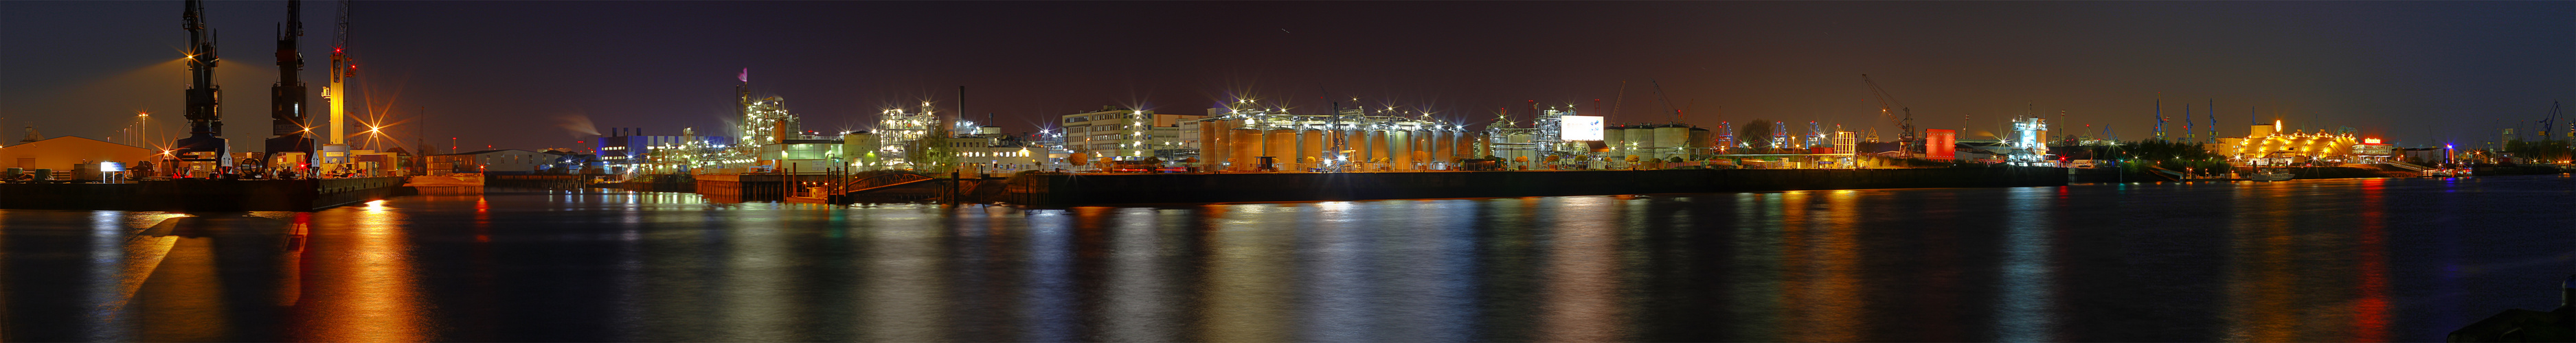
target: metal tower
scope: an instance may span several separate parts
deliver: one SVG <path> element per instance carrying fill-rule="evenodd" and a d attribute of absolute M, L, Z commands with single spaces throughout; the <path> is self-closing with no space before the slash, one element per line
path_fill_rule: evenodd
<path fill-rule="evenodd" d="M 299 79 L 299 72 L 305 64 L 297 46 L 299 37 L 304 35 L 300 11 L 301 0 L 289 0 L 287 5 L 289 17 L 278 33 L 277 65 L 280 73 L 279 82 L 272 86 L 272 136 L 266 140 L 266 151 L 272 155 L 294 152 L 309 153 L 313 150 L 313 141 L 306 121 L 306 84 Z"/>
<path fill-rule="evenodd" d="M 219 111 L 220 87 L 216 85 L 213 70 L 220 60 L 216 51 L 215 34 L 205 25 L 201 0 L 187 0 L 183 14 L 183 29 L 190 31 L 191 41 L 187 53 L 187 63 L 191 72 L 191 85 L 186 91 L 187 103 L 185 117 L 190 123 L 190 136 L 177 141 L 173 153 L 180 160 L 186 162 L 210 162 L 218 166 L 231 166 L 226 141 L 220 137 L 222 130 Z"/>
<path fill-rule="evenodd" d="M 323 91 L 323 98 L 328 104 L 330 126 L 328 143 L 316 157 L 320 160 L 320 164 L 335 164 L 350 163 L 349 148 L 345 143 L 346 112 L 345 105 L 347 101 L 345 79 L 354 76 L 354 62 L 345 52 L 348 32 L 348 9 L 350 2 L 343 0 L 339 5 L 328 77 L 328 85 Z"/>

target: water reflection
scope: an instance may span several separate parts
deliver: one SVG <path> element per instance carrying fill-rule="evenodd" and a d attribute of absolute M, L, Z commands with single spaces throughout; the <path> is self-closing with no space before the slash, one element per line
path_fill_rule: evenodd
<path fill-rule="evenodd" d="M 2356 238 L 2354 259 L 2359 269 L 2357 276 L 2358 299 L 2353 301 L 2351 326 L 2352 342 L 2378 342 L 2391 341 L 2391 317 L 2389 267 L 2386 245 L 2387 226 L 2384 211 L 2387 180 L 2381 179 L 2362 180 L 2357 211 Z"/>
<path fill-rule="evenodd" d="M 945 327 L 949 318 L 947 289 L 949 272 L 941 239 L 945 238 L 942 219 L 937 213 L 914 210 L 881 214 L 873 219 L 876 224 L 853 236 L 864 240 L 859 245 L 861 264 L 856 266 L 858 287 L 862 293 L 855 300 L 860 311 L 855 327 L 861 330 L 857 338 L 861 340 L 918 342 L 947 340 Z M 788 258 L 767 253 L 772 258 Z"/>
<path fill-rule="evenodd" d="M 311 281 L 318 291 L 306 295 L 309 299 L 298 307 L 300 340 L 353 342 L 420 341 L 429 339 L 426 307 L 417 297 L 415 269 L 409 229 L 404 226 L 402 213 L 378 207 L 344 211 L 332 211 L 316 216 L 316 234 L 336 239 L 319 242 L 305 263 L 314 269 L 332 271 L 327 273 L 315 273 Z"/>
<path fill-rule="evenodd" d="M 2237 259 L 2231 271 L 2230 299 L 2234 322 L 2228 330 L 2227 340 L 2272 342 L 2289 340 L 2298 328 L 2296 294 L 2294 268 L 2300 267 L 2290 262 L 2297 242 L 2293 230 L 2297 218 L 2287 215 L 2295 212 L 2295 199 L 2284 197 L 2261 197 L 2260 193 L 2241 191 L 2235 193 L 2242 197 L 2260 197 L 2247 201 L 2258 207 L 2251 210 L 2240 210 L 2232 230 Z"/>
<path fill-rule="evenodd" d="M 1996 301 L 1998 324 L 1995 340 L 2009 342 L 2036 342 L 2059 341 L 2054 335 L 2056 316 L 2056 292 L 2053 275 L 2057 264 L 2053 252 L 2056 226 L 2047 223 L 2045 206 L 2052 200 L 2056 187 L 2013 188 L 2006 199 L 2008 208 L 2005 214 L 2010 217 L 2005 225 L 1999 295 Z"/>
<path fill-rule="evenodd" d="M 1203 284 L 1195 292 L 1206 302 L 1195 311 L 1201 318 L 1201 332 L 1192 340 L 1233 342 L 1293 340 L 1286 325 L 1291 322 L 1285 300 L 1295 299 L 1287 275 L 1289 248 L 1281 246 L 1289 242 L 1279 229 L 1263 225 L 1225 225 L 1263 223 L 1297 223 L 1295 209 L 1268 204 L 1239 205 L 1210 221 L 1221 223 L 1208 227 L 1203 244 L 1208 251 Z"/>
<path fill-rule="evenodd" d="M 95 211 L 90 214 L 90 223 L 88 252 L 92 278 L 87 278 L 89 298 L 85 302 L 94 306 L 83 313 L 82 324 L 92 325 L 88 339 L 93 341 L 129 340 L 130 327 L 137 324 L 134 316 L 125 316 L 128 305 L 144 282 L 159 265 L 175 242 L 176 237 L 134 237 L 129 241 L 128 236 L 134 233 L 124 211 Z"/>
<path fill-rule="evenodd" d="M 2576 232 L 2503 228 L 2576 226 L 2560 217 L 2499 215 L 2524 204 L 2576 204 L 2576 178 L 2480 180 L 2327 180 L 2258 184 L 2143 185 L 1294 203 L 1033 210 L 987 206 L 710 204 L 691 196 L 660 193 L 515 194 L 404 198 L 316 213 L 198 214 L 154 230 L 164 213 L 0 211 L 0 339 L 23 341 L 136 340 L 297 341 L 1626 341 L 2318 341 L 2433 340 L 2464 319 L 2497 309 L 2555 302 L 2550 286 Z M 2488 285 L 2540 284 L 2532 291 Z"/>
<path fill-rule="evenodd" d="M 1139 342 L 1182 341 L 1181 311 L 1184 305 L 1179 298 L 1180 285 L 1173 282 L 1177 275 L 1169 261 L 1182 249 L 1175 237 L 1184 233 L 1193 210 L 1159 210 L 1124 213 L 1120 216 L 1124 224 L 1108 228 L 1103 298 L 1098 313 L 1089 315 L 1102 321 L 1097 338 L 1104 341 Z M 1029 215 L 1031 232 L 1060 226 L 1037 222 L 1043 220 L 1059 222 L 1066 216 L 1053 214 L 1039 215 Z M 1080 338 L 1070 334 L 1069 327 L 1078 322 L 1057 320 L 1050 324 L 1064 325 L 1069 328 L 1046 336 L 1062 337 L 1053 340 L 1073 340 Z M 1079 289 L 1061 290 L 1067 298 L 1080 293 Z M 1049 341 L 1030 336 L 1029 341 Z M 1032 316 L 1031 320 L 1051 319 Z"/>
<path fill-rule="evenodd" d="M 1573 216 L 1551 216 L 1545 273 L 1549 277 L 1544 293 L 1539 340 L 1563 342 L 1600 342 L 1625 340 L 1622 328 L 1623 304 L 1617 295 L 1623 285 L 1618 276 L 1622 273 L 1615 248 L 1621 234 L 1614 222 L 1588 220 Z M 1563 198 L 1561 203 L 1548 207 L 1550 213 L 1623 213 L 1617 208 L 1622 202 L 1606 197 Z"/>

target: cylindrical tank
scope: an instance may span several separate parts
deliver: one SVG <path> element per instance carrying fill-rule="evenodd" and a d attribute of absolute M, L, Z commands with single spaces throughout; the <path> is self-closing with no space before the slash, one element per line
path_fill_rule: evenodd
<path fill-rule="evenodd" d="M 1655 146 L 1659 149 L 1655 150 L 1658 158 L 1669 158 L 1678 156 L 1680 149 L 1673 148 L 1688 147 L 1689 132 L 1686 126 L 1675 124 L 1670 125 L 1661 125 L 1653 129 L 1655 133 Z"/>
<path fill-rule="evenodd" d="M 1279 170 L 1293 170 L 1292 164 L 1297 162 L 1296 130 L 1264 130 L 1267 140 L 1265 156 L 1273 156 L 1275 165 L 1271 166 Z"/>
<path fill-rule="evenodd" d="M 1610 126 L 1603 130 L 1602 135 L 1604 146 L 1614 151 L 1618 151 L 1624 147 L 1623 145 L 1626 141 L 1625 136 L 1624 126 Z"/>
<path fill-rule="evenodd" d="M 1482 158 L 1478 154 L 1481 148 L 1479 144 L 1486 142 L 1486 138 L 1482 133 L 1476 132 L 1454 131 L 1452 139 L 1455 151 L 1454 154 L 1463 158 Z"/>
<path fill-rule="evenodd" d="M 1346 149 L 1351 150 L 1347 157 L 1349 163 L 1356 166 L 1365 163 L 1375 156 L 1373 152 L 1373 146 L 1369 138 L 1373 136 L 1366 130 L 1345 130 Z"/>
<path fill-rule="evenodd" d="M 1629 143 L 1631 147 L 1641 149 L 1648 149 L 1656 147 L 1656 135 L 1651 126 L 1643 125 L 1637 125 L 1623 129 L 1624 140 L 1622 141 Z"/>
<path fill-rule="evenodd" d="M 1389 162 L 1393 170 L 1412 170 L 1413 155 L 1412 150 L 1412 131 L 1400 130 L 1387 130 L 1389 146 L 1388 150 L 1390 155 Z"/>
<path fill-rule="evenodd" d="M 1228 141 L 1224 134 L 1226 130 L 1223 125 L 1224 120 L 1199 121 L 1200 131 L 1199 149 L 1202 155 L 1198 157 L 1202 171 L 1216 171 L 1221 169 L 1223 162 L 1227 161 Z"/>
<path fill-rule="evenodd" d="M 1260 156 L 1261 136 L 1257 130 L 1237 128 L 1228 130 L 1229 140 L 1233 141 L 1228 148 L 1228 162 L 1232 164 L 1226 170 L 1236 172 L 1250 172 L 1257 168 L 1257 161 L 1256 156 Z"/>
<path fill-rule="evenodd" d="M 1362 139 L 1368 143 L 1367 156 L 1372 163 L 1369 170 L 1378 170 L 1384 166 L 1385 161 L 1392 160 L 1389 155 L 1388 150 L 1387 131 L 1383 130 L 1364 130 Z"/>
<path fill-rule="evenodd" d="M 1430 148 L 1432 152 L 1432 158 L 1435 165 L 1448 166 L 1454 164 L 1456 157 L 1453 155 L 1452 138 L 1456 133 L 1446 130 L 1429 131 Z M 1450 168 L 1438 168 L 1446 170 Z"/>
<path fill-rule="evenodd" d="M 1697 148 L 1707 148 L 1714 146 L 1714 135 L 1710 130 L 1702 128 L 1692 127 L 1689 132 L 1688 147 Z"/>
<path fill-rule="evenodd" d="M 1329 136 L 1328 131 L 1318 130 L 1300 130 L 1299 157 L 1298 170 L 1321 167 L 1317 162 L 1309 162 L 1305 161 L 1307 157 L 1320 158 L 1331 155 L 1323 153 L 1327 148 Z"/>

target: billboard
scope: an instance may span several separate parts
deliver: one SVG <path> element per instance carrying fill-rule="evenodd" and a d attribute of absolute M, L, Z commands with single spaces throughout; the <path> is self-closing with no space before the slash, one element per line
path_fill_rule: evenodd
<path fill-rule="evenodd" d="M 2387 144 L 2373 144 L 2366 143 L 2353 145 L 2353 150 L 2356 155 L 2375 156 L 2390 156 L 2395 155 L 2395 149 L 2393 145 Z"/>
<path fill-rule="evenodd" d="M 1956 140 L 1957 134 L 1956 130 L 1942 129 L 1927 129 L 1924 144 L 1926 158 L 1932 160 L 1954 160 L 1956 156 Z"/>
<path fill-rule="evenodd" d="M 1562 139 L 1568 141 L 1599 141 L 1603 139 L 1604 117 L 1598 116 L 1561 116 Z"/>

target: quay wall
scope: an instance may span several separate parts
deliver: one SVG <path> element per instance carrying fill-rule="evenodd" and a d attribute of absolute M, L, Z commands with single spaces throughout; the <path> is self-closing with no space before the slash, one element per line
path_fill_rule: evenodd
<path fill-rule="evenodd" d="M 1111 204 L 1246 202 L 1597 195 L 1898 188 L 2065 186 L 2068 172 L 2061 168 L 2019 167 L 1972 167 L 1964 168 L 1869 169 L 1578 171 L 1398 172 L 1376 173 L 1112 174 L 1028 175 L 1013 181 L 1009 198 L 1038 206 L 1071 206 Z"/>
<path fill-rule="evenodd" d="M 307 180 L 219 180 L 187 179 L 117 184 L 0 184 L 0 208 L 18 209 L 169 211 L 311 211 L 391 197 L 403 181 L 401 177 Z"/>
<path fill-rule="evenodd" d="M 486 188 L 560 189 L 578 189 L 583 187 L 591 177 L 584 175 L 490 175 L 485 177 L 484 184 Z"/>
<path fill-rule="evenodd" d="M 694 192 L 702 195 L 711 201 L 728 203 L 760 201 L 784 201 L 784 184 L 782 175 L 772 174 L 702 174 L 694 176 Z"/>

